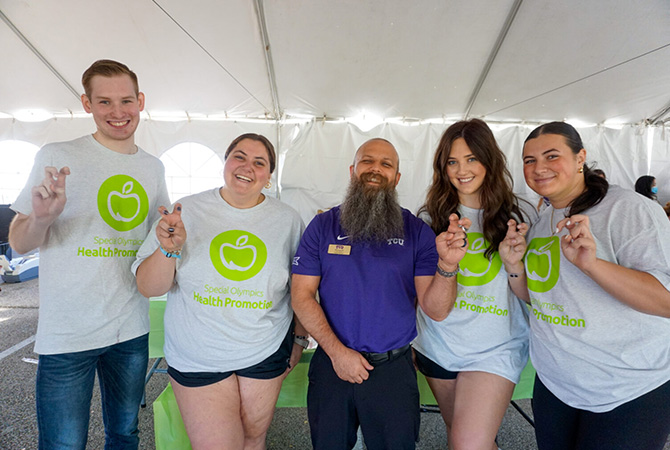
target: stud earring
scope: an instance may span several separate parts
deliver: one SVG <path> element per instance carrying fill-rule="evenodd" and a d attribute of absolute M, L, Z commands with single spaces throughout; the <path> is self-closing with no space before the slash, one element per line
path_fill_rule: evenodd
<path fill-rule="evenodd" d="M 578 173 L 580 173 L 580 174 L 584 172 L 584 167 L 582 166 L 580 166 L 579 170 L 578 168 Z"/>
<path fill-rule="evenodd" d="M 268 181 L 265 186 L 265 188 L 269 190 L 272 186 L 272 185 L 271 181 Z"/>

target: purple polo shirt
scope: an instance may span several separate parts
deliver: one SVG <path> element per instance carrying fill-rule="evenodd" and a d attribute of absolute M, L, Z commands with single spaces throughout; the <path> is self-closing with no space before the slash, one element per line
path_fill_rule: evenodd
<path fill-rule="evenodd" d="M 409 343 L 416 337 L 415 276 L 431 276 L 435 274 L 438 257 L 435 246 L 435 235 L 431 228 L 407 210 L 403 209 L 405 237 L 401 239 L 393 239 L 381 244 L 361 243 L 351 244 L 340 224 L 340 206 L 314 217 L 304 232 L 293 263 L 293 274 L 321 276 L 319 288 L 320 304 L 332 329 L 344 345 L 358 351 L 383 352 L 402 347 Z"/>

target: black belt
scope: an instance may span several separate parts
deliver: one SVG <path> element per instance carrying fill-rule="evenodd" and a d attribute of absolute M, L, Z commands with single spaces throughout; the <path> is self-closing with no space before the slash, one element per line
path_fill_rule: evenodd
<path fill-rule="evenodd" d="M 384 362 L 391 361 L 404 354 L 410 349 L 410 345 L 408 344 L 403 347 L 385 352 L 378 353 L 368 352 L 360 352 L 369 363 L 374 366 L 380 364 Z"/>

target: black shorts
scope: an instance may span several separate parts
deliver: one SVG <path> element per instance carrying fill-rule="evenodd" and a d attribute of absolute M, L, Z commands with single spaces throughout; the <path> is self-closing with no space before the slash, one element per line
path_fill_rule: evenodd
<path fill-rule="evenodd" d="M 275 378 L 283 374 L 288 367 L 294 339 L 294 326 L 292 324 L 278 350 L 267 358 L 259 363 L 249 367 L 226 372 L 181 372 L 174 368 L 168 365 L 168 374 L 179 384 L 186 387 L 200 387 L 214 384 L 227 378 L 234 374 L 241 377 L 257 379 L 270 379 Z"/>
<path fill-rule="evenodd" d="M 459 372 L 453 372 L 445 369 L 415 349 L 414 348 L 415 360 L 418 369 L 424 376 L 432 378 L 449 380 L 456 379 Z"/>

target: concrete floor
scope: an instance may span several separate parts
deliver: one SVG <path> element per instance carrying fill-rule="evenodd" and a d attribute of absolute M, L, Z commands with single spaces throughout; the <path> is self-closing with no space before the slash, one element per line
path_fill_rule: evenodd
<path fill-rule="evenodd" d="M 34 402 L 34 379 L 37 366 L 34 362 L 38 356 L 33 352 L 32 338 L 36 332 L 38 307 L 38 279 L 18 284 L 0 284 L 0 384 L 0 450 L 28 450 L 37 448 L 37 433 Z M 306 408 L 281 408 L 276 411 L 267 439 L 268 450 L 311 449 Z M 506 450 L 536 450 L 532 428 L 513 407 L 509 407 L 498 435 L 499 446 Z M 155 449 L 152 403 L 167 385 L 167 375 L 155 374 L 147 385 L 147 407 L 140 411 L 141 449 Z M 440 414 L 427 412 L 422 414 L 420 441 L 417 446 L 418 450 L 446 450 L 446 432 Z M 99 394 L 96 387 L 91 409 L 88 449 L 95 450 L 104 448 L 104 432 L 101 415 Z M 518 402 L 525 411 L 530 412 L 530 405 L 528 399 Z M 670 440 L 664 449 L 670 450 Z M 365 448 L 360 443 L 356 448 Z"/>

